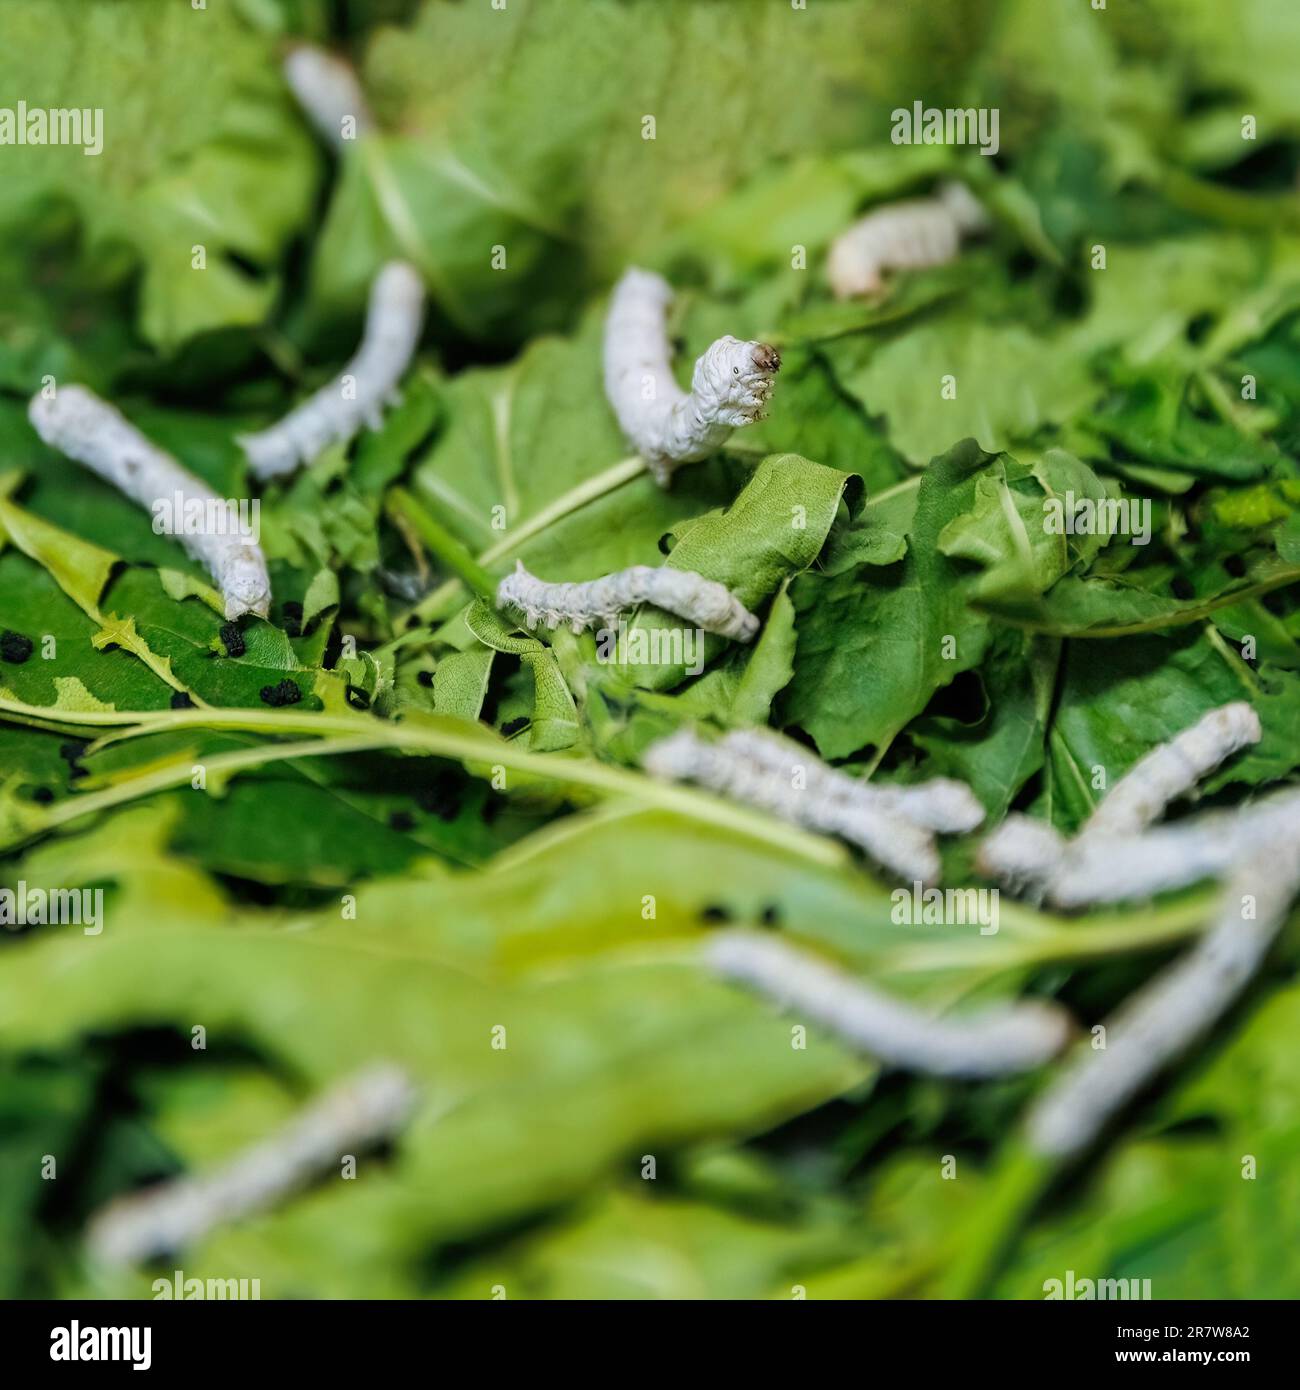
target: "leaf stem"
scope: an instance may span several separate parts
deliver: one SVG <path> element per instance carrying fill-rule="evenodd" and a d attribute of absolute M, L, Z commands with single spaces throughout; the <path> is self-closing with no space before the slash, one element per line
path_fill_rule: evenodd
<path fill-rule="evenodd" d="M 308 744 L 276 744 L 215 756 L 202 763 L 209 773 L 239 770 L 281 758 L 384 749 L 457 760 L 469 766 L 499 766 L 538 779 L 586 789 L 607 796 L 622 796 L 771 846 L 825 868 L 844 868 L 851 862 L 844 846 L 704 793 L 589 759 L 526 752 L 480 727 L 443 716 L 412 714 L 399 721 L 382 721 L 372 717 L 231 709 L 185 709 L 150 712 L 101 711 L 77 715 L 68 722 L 117 729 L 95 747 L 165 731 L 184 729 L 232 729 L 263 734 L 320 735 Z M 191 781 L 196 758 L 188 754 L 174 764 L 53 806 L 38 822 L 16 834 L 12 843 L 22 842 L 79 816 Z M 40 709 L 0 698 L 0 712 L 30 716 Z"/>
<path fill-rule="evenodd" d="M 960 1238 L 953 1243 L 948 1271 L 936 1292 L 939 1297 L 965 1300 L 982 1296 L 1000 1268 L 1007 1250 L 1055 1178 L 1060 1165 L 1029 1150 L 1021 1141 L 1014 1141 L 992 1177 L 991 1188 L 975 1207 L 975 1217 L 959 1231 Z"/>
<path fill-rule="evenodd" d="M 1065 961 L 1074 962 L 1123 953 L 1155 950 L 1178 941 L 1204 927 L 1213 895 L 1207 890 L 1163 907 L 1144 907 L 1139 926 L 1133 913 L 1112 913 L 1071 923 L 1039 914 L 1036 926 L 1056 927 L 999 947 L 986 941 L 916 946 L 880 957 L 878 967 L 882 973 L 908 973 L 978 966 L 989 977 L 1010 969 Z"/>
<path fill-rule="evenodd" d="M 621 460 L 561 495 L 479 554 L 476 561 L 483 566 L 489 566 L 512 553 L 557 522 L 640 476 L 645 470 L 645 461 L 638 456 L 632 456 Z M 461 579 L 448 580 L 423 598 L 413 611 L 421 621 L 428 622 L 447 615 L 460 602 Z"/>
<path fill-rule="evenodd" d="M 994 606 L 973 599 L 972 606 L 1001 622 L 1020 629 L 1060 637 L 1091 639 L 1127 636 L 1181 626 L 1200 621 L 1216 611 L 1300 582 L 1300 567 L 1286 566 L 1253 583 L 1200 602 L 1189 602 L 1187 607 L 1130 623 L 1095 626 L 1072 625 L 1003 611 Z"/>
<path fill-rule="evenodd" d="M 924 473 L 917 473 L 867 497 L 863 505 L 864 510 L 882 503 L 900 494 L 919 488 L 924 476 Z"/>
<path fill-rule="evenodd" d="M 495 592 L 496 582 L 483 566 L 475 560 L 466 546 L 405 488 L 396 485 L 388 490 L 384 508 L 394 520 L 406 523 L 442 563 L 479 595 L 491 600 Z"/>
<path fill-rule="evenodd" d="M 646 469 L 645 461 L 639 456 L 631 456 L 620 461 L 560 496 L 494 545 L 483 552 L 479 558 L 484 564 L 489 564 L 511 553 L 556 522 L 641 475 Z"/>
<path fill-rule="evenodd" d="M 1294 230 L 1300 223 L 1300 215 L 1293 196 L 1249 194 L 1204 180 L 1173 169 L 1166 169 L 1158 181 L 1161 192 L 1176 206 L 1226 226 L 1253 231 L 1275 231 L 1280 227 Z"/>

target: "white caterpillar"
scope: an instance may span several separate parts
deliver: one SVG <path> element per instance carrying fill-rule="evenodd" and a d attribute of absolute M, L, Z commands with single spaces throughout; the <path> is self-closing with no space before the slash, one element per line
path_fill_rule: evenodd
<path fill-rule="evenodd" d="M 385 407 L 400 400 L 397 385 L 408 368 L 419 341 L 423 319 L 424 293 L 419 273 L 406 262 L 396 261 L 384 265 L 372 284 L 361 346 L 337 378 L 318 390 L 275 425 L 263 431 L 238 437 L 255 477 L 266 479 L 281 475 L 312 459 L 331 444 L 350 441 L 363 425 L 378 429 Z"/>
<path fill-rule="evenodd" d="M 742 342 L 728 335 L 715 341 L 696 362 L 689 395 L 674 380 L 666 321 L 673 292 L 665 280 L 653 272 L 632 268 L 626 271 L 613 291 L 605 325 L 604 366 L 606 393 L 626 437 L 646 462 L 659 485 L 666 486 L 676 465 L 706 458 L 720 448 L 734 428 L 757 421 L 770 396 L 781 358 L 774 348 L 758 342 Z"/>
<path fill-rule="evenodd" d="M 740 930 L 711 933 L 703 948 L 706 964 L 723 977 L 744 983 L 783 1008 L 797 1010 L 852 1046 L 892 1066 L 944 1077 L 983 1078 L 1028 1070 L 1047 1062 L 1064 1047 L 1071 1033 L 1070 1019 L 1060 1008 L 1044 1003 L 1023 1001 L 956 1018 L 934 1017 L 869 986 L 816 957 L 769 935 Z"/>
<path fill-rule="evenodd" d="M 788 822 L 822 833 L 834 834 L 859 846 L 876 862 L 909 882 L 934 880 L 941 866 L 932 833 L 902 817 L 897 811 L 838 794 L 825 777 L 814 777 L 801 789 L 787 770 L 771 763 L 755 759 L 726 742 L 708 744 L 685 727 L 647 749 L 642 763 L 652 775 L 670 780 L 690 780 L 737 801 L 765 810 Z M 830 778 L 843 776 L 824 769 Z"/>
<path fill-rule="evenodd" d="M 984 818 L 984 807 L 965 784 L 949 778 L 936 778 L 924 783 L 905 786 L 881 786 L 862 781 L 825 764 L 800 745 L 765 730 L 738 730 L 725 735 L 721 745 L 738 755 L 791 781 L 801 772 L 806 790 L 814 796 L 900 816 L 921 828 L 944 833 L 961 833 L 974 829 Z"/>
<path fill-rule="evenodd" d="M 292 48 L 285 59 L 283 68 L 287 83 L 304 112 L 326 141 L 336 149 L 342 149 L 350 140 L 347 130 L 358 136 L 373 129 L 375 124 L 353 69 L 346 61 L 324 50 L 308 44 L 300 44 Z"/>
<path fill-rule="evenodd" d="M 1192 790 L 1203 778 L 1234 753 L 1259 741 L 1263 732 L 1255 710 L 1245 702 L 1234 702 L 1212 710 L 1195 724 L 1141 758 L 1105 797 L 1081 830 L 1084 836 L 1137 834 L 1156 821 L 1170 803 Z"/>
<path fill-rule="evenodd" d="M 1050 827 L 1024 816 L 1010 816 L 981 846 L 977 862 L 981 872 L 1014 885 L 1036 891 L 1062 907 L 1141 896 L 1217 873 L 1233 860 L 1218 856 L 1223 844 L 1239 845 L 1232 828 L 1245 827 L 1257 808 L 1245 808 L 1200 834 L 1193 829 L 1195 821 L 1159 833 L 1148 830 L 1171 802 L 1193 790 L 1197 783 L 1233 754 L 1263 736 L 1256 711 L 1242 701 L 1213 709 L 1194 725 L 1148 753 L 1116 783 L 1073 841 L 1067 841 Z"/>
<path fill-rule="evenodd" d="M 682 618 L 701 629 L 743 642 L 751 641 L 760 623 L 723 585 L 690 571 L 666 567 L 635 566 L 594 580 L 578 583 L 547 583 L 533 576 L 518 561 L 515 572 L 500 581 L 496 595 L 497 607 L 517 609 L 530 629 L 539 624 L 551 628 L 567 622 L 575 632 L 600 624 L 612 627 L 619 614 L 648 602 Z"/>
<path fill-rule="evenodd" d="M 952 182 L 941 185 L 933 198 L 909 200 L 873 210 L 837 237 L 830 247 L 827 266 L 828 279 L 836 299 L 875 294 L 883 288 L 882 272 L 942 265 L 955 259 L 962 235 L 980 232 L 988 226 L 987 214 L 963 184 Z"/>
<path fill-rule="evenodd" d="M 997 879 L 1015 891 L 1041 897 L 1066 854 L 1069 841 L 1047 823 L 1025 815 L 1011 814 L 980 844 L 975 864 L 982 875 Z"/>
<path fill-rule="evenodd" d="M 1256 844 L 1295 829 L 1300 839 L 1300 789 L 1282 789 L 1236 810 L 1209 813 L 1130 838 L 1088 835 L 1072 843 L 1050 885 L 1051 901 L 1063 908 L 1146 897 L 1209 878 L 1221 878 L 1250 855 Z"/>
<path fill-rule="evenodd" d="M 211 1230 L 266 1208 L 293 1193 L 318 1174 L 338 1164 L 342 1155 L 390 1139 L 406 1123 L 416 1095 L 408 1074 L 393 1065 L 378 1065 L 355 1075 L 329 1090 L 275 1135 L 239 1153 L 207 1175 L 181 1177 L 114 1202 L 91 1219 L 86 1238 L 92 1256 L 111 1265 L 132 1265 L 191 1246 Z"/>
<path fill-rule="evenodd" d="M 1106 1048 L 1082 1050 L 1029 1113 L 1029 1143 L 1040 1153 L 1062 1160 L 1073 1158 L 1089 1147 L 1110 1119 L 1154 1077 L 1222 1016 L 1259 968 L 1300 885 L 1300 840 L 1294 820 L 1286 833 L 1257 839 L 1251 854 L 1229 881 L 1214 925 L 1195 947 L 1127 1001 L 1106 1026 Z M 1243 899 L 1253 899 L 1254 916 L 1243 915 Z"/>
<path fill-rule="evenodd" d="M 139 505 L 152 511 L 158 502 L 180 496 L 187 511 L 189 505 L 227 507 L 206 484 L 140 433 L 118 410 L 81 385 L 60 387 L 49 399 L 38 393 L 29 403 L 28 417 L 43 441 L 91 469 Z M 188 552 L 209 569 L 224 599 L 226 617 L 230 620 L 248 612 L 267 617 L 271 595 L 266 562 L 260 547 L 245 535 L 215 529 L 198 533 L 180 530 L 178 537 Z"/>

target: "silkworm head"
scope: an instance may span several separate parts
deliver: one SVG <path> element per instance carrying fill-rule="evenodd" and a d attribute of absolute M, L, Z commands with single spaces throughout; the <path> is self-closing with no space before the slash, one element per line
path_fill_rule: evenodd
<path fill-rule="evenodd" d="M 936 190 L 936 197 L 949 211 L 959 229 L 964 233 L 971 234 L 983 231 L 989 226 L 989 216 L 983 207 L 964 185 L 954 180 L 941 184 Z"/>
<path fill-rule="evenodd" d="M 419 272 L 408 262 L 396 260 L 385 264 L 376 277 L 371 288 L 370 299 L 371 305 L 403 304 L 409 306 L 420 306 L 423 301 L 423 281 Z"/>
<path fill-rule="evenodd" d="M 706 629 L 737 641 L 748 642 L 756 635 L 760 625 L 758 617 L 746 611 L 736 611 L 736 606 L 730 594 L 719 585 L 717 593 L 711 590 L 695 620 Z"/>
<path fill-rule="evenodd" d="M 1262 728 L 1257 712 L 1247 702 L 1233 702 L 1212 712 L 1204 721 L 1212 730 L 1216 738 L 1221 738 L 1224 744 L 1235 744 L 1246 745 L 1257 743 L 1262 737 Z"/>
<path fill-rule="evenodd" d="M 855 226 L 832 242 L 827 263 L 827 276 L 834 295 L 839 300 L 874 295 L 882 291 L 883 285 L 880 268 L 872 251 L 860 244 L 861 239 Z"/>
<path fill-rule="evenodd" d="M 525 583 L 527 576 L 522 561 L 516 561 L 516 571 L 500 580 L 496 593 L 496 606 L 500 608 L 511 606 L 519 608 L 525 607 L 521 601 L 521 586 Z"/>
<path fill-rule="evenodd" d="M 666 780 L 682 780 L 691 776 L 697 764 L 696 739 L 688 729 L 683 729 L 657 742 L 647 749 L 642 758 L 642 765 L 651 775 Z"/>
<path fill-rule="evenodd" d="M 243 547 L 233 553 L 223 565 L 220 578 L 225 600 L 225 615 L 230 621 L 249 612 L 264 619 L 268 616 L 271 597 L 266 567 L 259 551 L 252 547 Z"/>
<path fill-rule="evenodd" d="M 104 412 L 102 405 L 92 393 L 80 386 L 70 385 L 60 388 L 54 396 L 48 398 L 41 394 L 34 395 L 28 406 L 28 418 L 43 441 L 62 450 L 69 444 L 74 445 L 88 432 L 96 429 Z"/>
<path fill-rule="evenodd" d="M 981 843 L 975 864 L 982 874 L 1022 888 L 1038 888 L 1045 884 L 1059 864 L 1065 850 L 1064 838 L 1047 823 L 1023 815 L 1011 815 Z"/>
<path fill-rule="evenodd" d="M 711 397 L 719 402 L 719 418 L 734 426 L 750 423 L 758 417 L 771 394 L 775 375 L 780 366 L 779 354 L 772 346 L 763 343 L 742 341 L 727 335 L 715 341 L 697 361 L 693 378 L 693 390 L 698 396 Z"/>
<path fill-rule="evenodd" d="M 260 433 L 236 436 L 236 441 L 243 450 L 255 477 L 265 480 L 293 471 L 297 467 L 300 460 L 299 452 L 294 442 L 285 432 L 273 429 Z"/>

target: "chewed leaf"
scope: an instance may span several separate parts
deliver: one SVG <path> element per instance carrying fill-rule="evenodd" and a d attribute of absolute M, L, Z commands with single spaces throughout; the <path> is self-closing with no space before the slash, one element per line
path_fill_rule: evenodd
<path fill-rule="evenodd" d="M 517 655 L 540 652 L 545 646 L 538 638 L 514 634 L 490 604 L 480 599 L 470 606 L 464 614 L 465 624 L 479 640 L 496 651 Z"/>
<path fill-rule="evenodd" d="M 98 703 L 114 708 L 149 710 L 166 706 L 173 690 L 152 671 L 126 650 L 102 651 L 93 644 L 103 620 L 89 618 L 57 585 L 51 575 L 15 548 L 0 553 L 0 628 L 20 634 L 32 643 L 31 655 L 22 663 L 5 662 L 0 668 L 0 683 L 22 701 L 37 706 L 57 706 L 69 691 L 79 704 L 81 690 Z"/>
<path fill-rule="evenodd" d="M 436 713 L 470 721 L 477 720 L 481 712 L 495 653 L 491 647 L 479 646 L 463 652 L 453 652 L 440 662 L 435 673 L 434 708 Z"/>
<path fill-rule="evenodd" d="M 99 618 L 99 602 L 119 558 L 111 552 L 67 532 L 5 499 L 0 497 L 0 526 L 13 544 L 47 570 L 67 595 L 91 618 Z"/>
<path fill-rule="evenodd" d="M 179 571 L 161 567 L 158 572 L 160 582 L 168 596 L 178 602 L 188 597 L 197 597 L 224 618 L 224 601 L 216 589 L 195 576 Z"/>
<path fill-rule="evenodd" d="M 578 741 L 580 724 L 576 705 L 553 652 L 538 639 L 513 635 L 493 608 L 480 599 L 465 612 L 465 624 L 490 650 L 518 656 L 531 674 L 534 687 L 534 706 L 526 736 L 529 748 L 541 752 L 558 751 L 572 746 Z M 473 651 L 447 658 L 438 670 L 436 690 L 440 688 L 444 669 L 457 656 L 470 659 L 459 663 L 467 673 L 473 669 Z M 450 678 L 458 683 L 460 678 L 457 665 L 453 664 Z"/>
<path fill-rule="evenodd" d="M 178 690 L 185 689 L 172 672 L 170 659 L 153 652 L 137 631 L 134 618 L 130 617 L 123 618 L 111 614 L 103 622 L 99 630 L 92 639 L 92 644 L 99 651 L 121 648 L 137 656 L 157 675 L 169 685 Z"/>
<path fill-rule="evenodd" d="M 581 727 L 575 702 L 560 670 L 555 654 L 547 649 L 536 653 L 522 655 L 521 659 L 531 672 L 534 683 L 534 709 L 528 732 L 528 746 L 536 752 L 554 752 L 569 748 L 578 742 Z"/>
<path fill-rule="evenodd" d="M 302 627 L 307 628 L 323 613 L 339 604 L 339 587 L 337 575 L 330 569 L 320 569 L 313 577 L 302 600 Z"/>
<path fill-rule="evenodd" d="M 89 691 L 78 677 L 55 676 L 55 684 L 58 694 L 53 708 L 78 712 L 100 712 L 112 710 L 114 706 L 98 699 Z"/>
<path fill-rule="evenodd" d="M 746 663 L 738 682 L 730 717 L 738 724 L 762 725 L 770 721 L 772 702 L 793 676 L 796 645 L 796 620 L 794 607 L 789 598 L 787 581 L 778 592 L 771 606 L 761 635 Z"/>

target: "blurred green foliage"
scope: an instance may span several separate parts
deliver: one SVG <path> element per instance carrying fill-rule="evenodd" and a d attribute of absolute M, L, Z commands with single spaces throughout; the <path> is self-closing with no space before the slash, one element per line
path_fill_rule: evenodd
<path fill-rule="evenodd" d="M 1030 990 L 1099 1020 L 1206 920 L 1207 890 L 1070 922 L 1007 901 L 998 936 L 891 923 L 888 889 L 839 847 L 690 796 L 676 803 L 629 771 L 649 741 L 687 719 L 771 724 L 884 781 L 959 775 L 996 819 L 1016 807 L 1072 831 L 1095 805 L 1094 767 L 1115 779 L 1149 749 L 1225 700 L 1252 700 L 1265 738 L 1211 780 L 1208 798 L 1228 806 L 1300 767 L 1300 198 L 1300 11 L 1288 0 L 1134 0 L 1094 11 L 1084 0 L 816 0 L 805 9 L 737 0 L 518 0 L 489 4 L 249 0 L 197 10 L 143 0 L 7 0 L 0 15 L 0 71 L 15 102 L 103 109 L 105 151 L 0 145 L 0 627 L 54 647 L 0 667 L 1 881 L 106 889 L 104 933 L 47 925 L 9 932 L 0 952 L 0 1295 L 148 1294 L 152 1274 L 93 1267 L 81 1239 L 90 1212 L 134 1186 L 209 1166 L 270 1133 L 320 1088 L 378 1057 L 405 1064 L 421 1087 L 418 1116 L 390 1150 L 176 1256 L 189 1276 L 260 1279 L 264 1297 L 889 1297 L 935 1294 L 967 1245 L 1005 1245 L 992 1293 L 1037 1298 L 1050 1277 L 1150 1278 L 1158 1298 L 1296 1295 L 1300 1099 L 1289 1065 L 1300 1027 L 1294 922 L 1267 974 L 1201 1053 L 1149 1094 L 1102 1151 L 1028 1210 L 995 1201 L 1033 1078 L 975 1087 L 884 1075 L 816 1030 L 795 1050 L 789 1020 L 702 971 L 695 946 L 716 921 L 764 922 L 933 1007 Z M 205 573 L 112 489 L 39 444 L 24 411 L 45 376 L 88 382 L 219 490 L 249 492 L 236 434 L 267 423 L 332 374 L 355 341 L 367 283 L 393 254 L 419 266 L 433 302 L 422 354 L 384 426 L 260 494 L 277 604 L 230 649 Z M 704 674 L 600 665 L 589 634 L 520 638 L 485 608 L 386 503 L 397 482 L 485 566 L 578 581 L 632 563 L 687 565 L 726 581 L 766 618 L 754 647 L 712 647 Z M 631 459 L 602 393 L 602 296 L 632 261 L 672 276 L 681 370 L 720 332 L 775 341 L 785 359 L 769 417 L 660 491 Z M 835 304 L 821 276 L 826 246 L 860 209 L 924 191 L 943 175 L 966 179 L 996 223 L 953 264 L 898 278 L 880 303 Z M 333 42 L 354 61 L 381 127 L 338 156 L 318 145 L 279 76 L 287 43 Z M 999 108 L 1001 152 L 889 144 L 890 110 L 916 102 Z M 1033 533 L 1044 500 L 1064 494 L 1152 501 L 1152 542 Z M 281 756 L 260 688 L 288 678 L 302 690 L 294 719 L 321 719 L 321 756 Z M 946 847 L 948 881 L 971 875 L 970 839 Z M 123 738 L 116 717 L 156 712 Z"/>

